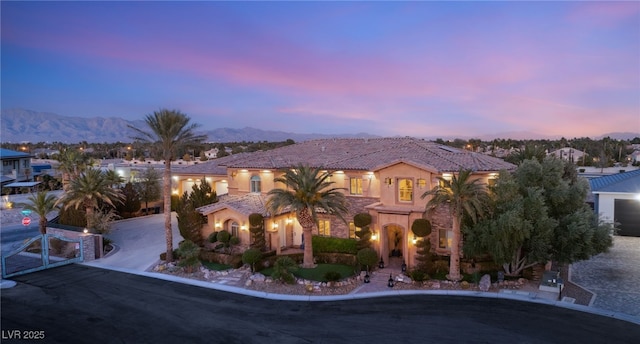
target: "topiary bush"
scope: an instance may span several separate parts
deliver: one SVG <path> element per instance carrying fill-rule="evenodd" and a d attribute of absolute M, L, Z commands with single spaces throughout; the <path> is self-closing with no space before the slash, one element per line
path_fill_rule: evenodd
<path fill-rule="evenodd" d="M 415 219 L 411 225 L 411 229 L 414 235 L 421 238 L 426 236 L 430 234 L 431 232 L 431 223 L 430 221 L 426 219 L 421 218 L 419 219 Z"/>
<path fill-rule="evenodd" d="M 357 231 L 356 230 L 355 234 L 359 239 L 357 243 L 356 248 L 358 250 L 365 248 L 371 247 L 370 239 L 372 234 L 369 227 L 372 221 L 371 215 L 367 213 L 359 213 L 354 216 L 354 226 L 355 226 L 361 229 Z"/>

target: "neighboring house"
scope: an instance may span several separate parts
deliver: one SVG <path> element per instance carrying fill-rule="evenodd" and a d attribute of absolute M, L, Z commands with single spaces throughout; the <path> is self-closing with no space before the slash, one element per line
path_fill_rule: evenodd
<path fill-rule="evenodd" d="M 636 163 L 640 162 L 640 150 L 636 150 L 629 155 L 629 159 L 631 163 Z"/>
<path fill-rule="evenodd" d="M 274 184 L 274 178 L 281 176 L 283 171 L 301 163 L 333 172 L 331 179 L 336 187 L 343 188 L 349 204 L 348 224 L 334 217 L 322 216 L 313 234 L 344 238 L 355 238 L 356 229 L 353 224 L 353 216 L 361 212 L 367 212 L 372 215 L 373 245 L 382 257 L 388 257 L 392 250 L 399 249 L 409 267 L 414 266 L 415 248 L 415 239 L 410 229 L 414 220 L 423 217 L 428 199 L 422 199 L 420 195 L 438 185 L 438 177 L 450 178 L 461 169 L 472 169 L 475 177 L 488 184 L 502 169 L 513 170 L 516 166 L 494 157 L 454 148 L 415 138 L 383 138 L 379 139 L 329 139 L 308 141 L 271 150 L 238 154 L 175 170 L 172 177 L 173 193 L 178 195 L 190 190 L 193 185 L 203 178 L 210 183 L 219 196 L 219 202 L 198 209 L 208 220 L 202 231 L 203 238 L 212 232 L 226 229 L 240 237 L 242 246 L 249 245 L 248 216 L 252 213 L 264 214 L 269 247 L 278 250 L 301 245 L 302 229 L 293 213 L 267 214 L 264 206 L 269 190 L 283 186 Z M 439 209 L 431 218 L 433 227 L 431 242 L 438 254 L 448 254 L 451 242 L 451 217 L 446 209 Z"/>
<path fill-rule="evenodd" d="M 2 162 L 2 169 L 1 182 L 3 187 L 12 184 L 10 183 L 25 182 L 29 182 L 33 180 L 33 171 L 31 167 L 31 154 L 26 152 L 21 152 L 0 148 L 0 159 Z"/>
<path fill-rule="evenodd" d="M 584 158 L 587 153 L 570 147 L 565 147 L 548 153 L 549 156 L 554 156 L 564 160 L 576 163 Z"/>
<path fill-rule="evenodd" d="M 594 195 L 594 207 L 601 220 L 611 223 L 613 222 L 618 223 L 619 235 L 634 236 L 640 237 L 640 169 L 628 172 L 620 173 L 597 178 L 590 179 L 591 190 Z"/>

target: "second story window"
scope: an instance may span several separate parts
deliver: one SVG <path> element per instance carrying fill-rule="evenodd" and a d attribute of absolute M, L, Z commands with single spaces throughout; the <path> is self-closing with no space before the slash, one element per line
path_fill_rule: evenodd
<path fill-rule="evenodd" d="M 362 195 L 363 191 L 362 190 L 362 179 L 360 178 L 350 178 L 350 194 L 353 195 Z"/>
<path fill-rule="evenodd" d="M 258 193 L 261 192 L 261 181 L 259 176 L 252 176 L 250 180 L 250 191 L 254 193 Z"/>
<path fill-rule="evenodd" d="M 398 197 L 399 201 L 404 202 L 412 202 L 413 200 L 413 181 L 410 179 L 398 179 Z"/>

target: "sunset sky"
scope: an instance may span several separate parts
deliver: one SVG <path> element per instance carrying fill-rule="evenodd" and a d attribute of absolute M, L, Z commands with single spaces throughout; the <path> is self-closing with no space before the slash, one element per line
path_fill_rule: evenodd
<path fill-rule="evenodd" d="M 331 134 L 364 132 L 387 136 L 472 136 L 519 131 L 570 137 L 595 136 L 611 132 L 640 132 L 640 2 L 186 2 L 1 2 L 1 108 L 22 108 L 68 116 L 140 118 L 162 107 L 182 110 L 205 129 L 253 127 L 268 130 Z"/>

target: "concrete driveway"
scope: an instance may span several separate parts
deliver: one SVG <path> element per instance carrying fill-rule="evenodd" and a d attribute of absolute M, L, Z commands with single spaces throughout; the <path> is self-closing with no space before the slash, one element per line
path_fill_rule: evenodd
<path fill-rule="evenodd" d="M 6 334 L 16 331 L 42 331 L 45 343 L 293 343 L 515 343 L 634 343 L 640 336 L 640 326 L 622 320 L 544 304 L 501 299 L 437 295 L 394 296 L 327 302 L 275 301 L 224 292 L 104 269 L 78 265 L 71 265 L 17 277 L 18 286 L 2 291 L 2 331 Z M 3 343 L 14 342 L 4 337 Z"/>
<path fill-rule="evenodd" d="M 164 214 L 158 214 L 117 221 L 114 222 L 111 233 L 106 236 L 112 240 L 116 246 L 116 250 L 112 252 L 104 258 L 94 261 L 85 264 L 92 266 L 99 266 L 120 269 L 127 269 L 139 271 L 146 271 L 158 262 L 160 253 L 166 252 L 166 246 L 164 226 Z M 172 213 L 173 243 L 174 249 L 178 247 L 178 243 L 183 240 L 179 233 L 175 213 Z"/>

